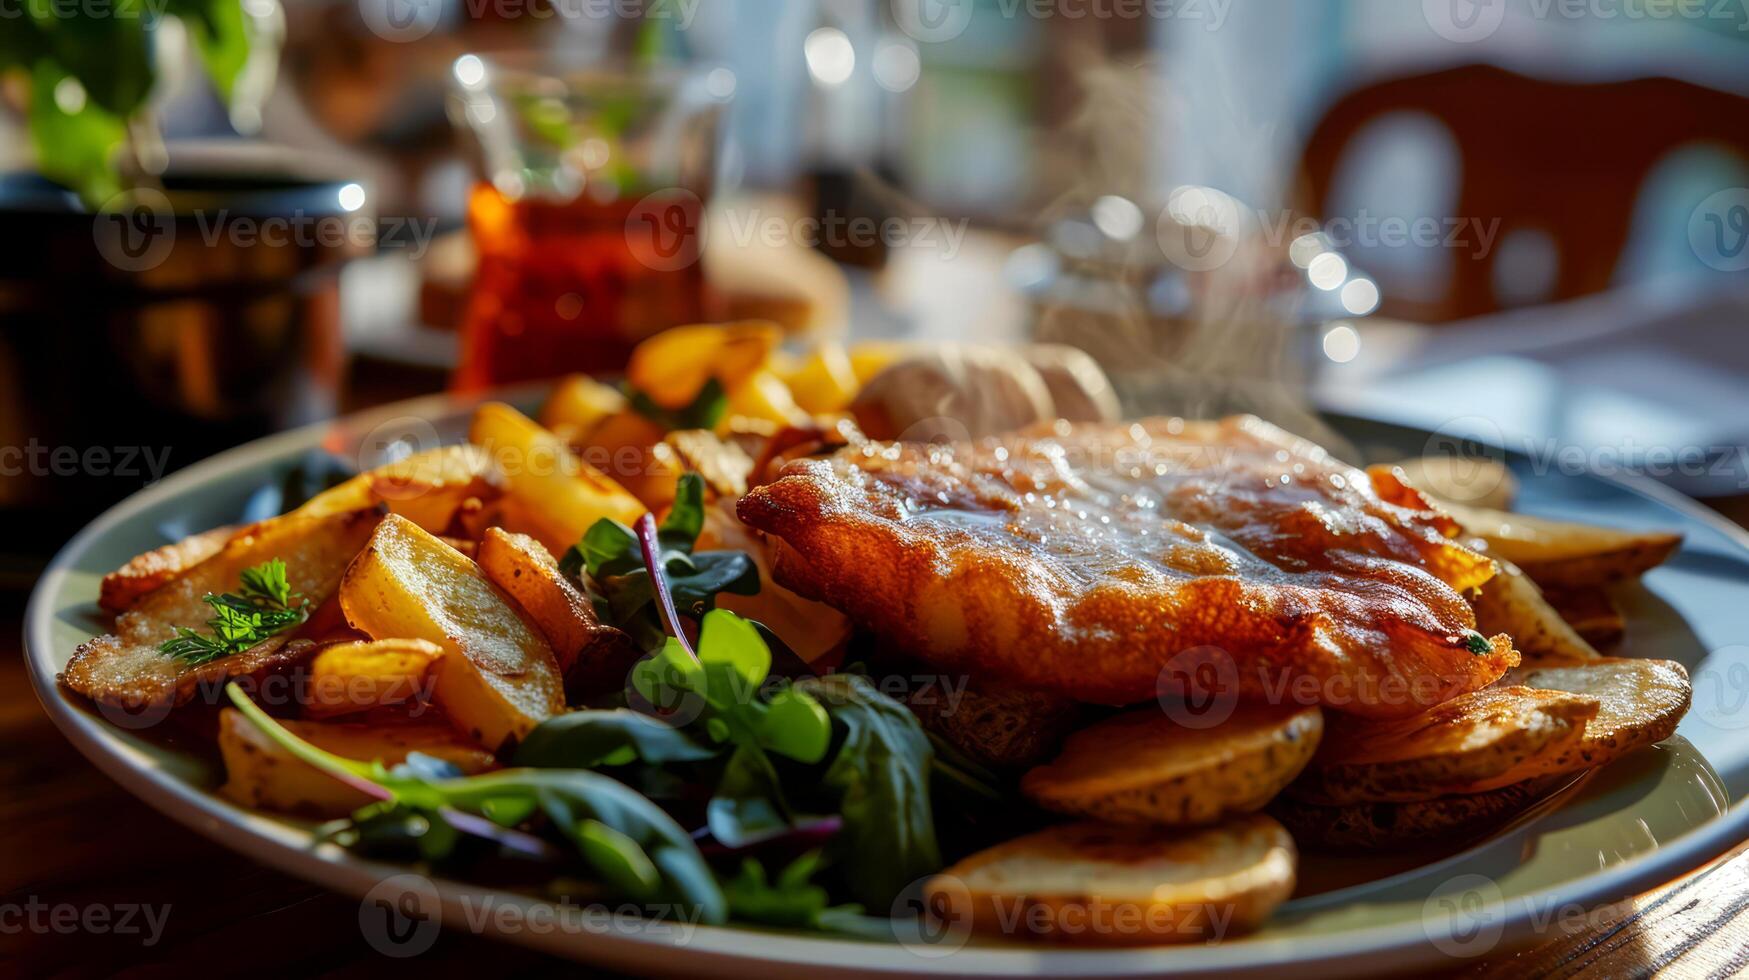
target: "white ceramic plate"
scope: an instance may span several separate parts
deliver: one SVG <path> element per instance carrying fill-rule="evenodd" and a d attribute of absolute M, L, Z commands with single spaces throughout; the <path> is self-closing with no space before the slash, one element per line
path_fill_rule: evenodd
<path fill-rule="evenodd" d="M 549 917 L 540 901 L 446 880 L 430 881 L 313 841 L 308 825 L 244 811 L 210 793 L 221 776 L 204 756 L 115 724 L 57 685 L 55 678 L 77 644 L 102 628 L 94 604 L 101 575 L 174 534 L 236 520 L 252 496 L 316 448 L 368 463 L 398 441 L 419 449 L 460 438 L 471 402 L 436 396 L 264 439 L 183 470 L 109 510 L 67 544 L 40 580 L 26 613 L 26 652 L 37 693 L 56 724 L 94 763 L 140 798 L 217 842 L 289 873 L 360 897 L 364 936 L 385 952 L 407 954 L 428 946 L 437 925 L 390 916 L 395 907 L 440 911 L 444 922 L 580 960 L 638 972 L 772 976 L 773 972 L 1134 975 L 1166 972 L 1265 975 L 1291 965 L 1296 976 L 1448 966 L 1574 921 L 1585 909 L 1675 877 L 1745 836 L 1749 812 L 1739 801 L 1749 782 L 1749 535 L 1662 487 L 1534 471 L 1526 460 L 1514 460 L 1526 511 L 1623 526 L 1680 528 L 1688 537 L 1681 554 L 1621 596 L 1629 621 L 1624 653 L 1680 660 L 1694 675 L 1695 703 L 1675 739 L 1627 758 L 1569 788 L 1554 803 L 1469 851 L 1404 859 L 1308 859 L 1301 875 L 1309 884 L 1258 933 L 1214 943 L 1108 952 L 962 941 L 876 943 L 740 928 L 647 925 L 570 910 Z M 1386 458 L 1419 452 L 1428 440 L 1412 430 L 1347 418 L 1336 425 L 1369 455 Z M 499 397 L 533 404 L 539 393 L 525 388 Z"/>

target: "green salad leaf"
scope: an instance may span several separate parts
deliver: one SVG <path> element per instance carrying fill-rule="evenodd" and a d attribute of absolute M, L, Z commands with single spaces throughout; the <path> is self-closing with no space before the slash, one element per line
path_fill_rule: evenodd
<path fill-rule="evenodd" d="M 914 880 L 939 870 L 942 864 L 930 796 L 931 746 L 914 714 L 879 691 L 865 676 L 842 673 L 798 680 L 796 688 L 826 707 L 839 743 L 820 782 L 833 796 L 846 825 L 828 853 L 842 869 L 853 896 L 867 908 L 887 909 L 902 890 Z"/>
<path fill-rule="evenodd" d="M 636 533 L 621 522 L 604 518 L 592 525 L 578 544 L 571 547 L 560 560 L 561 572 L 594 585 L 589 591 L 599 617 L 623 630 L 645 651 L 658 647 L 666 634 L 655 604 L 655 593 Z M 693 551 L 704 524 L 703 479 L 697 473 L 686 473 L 678 480 L 676 499 L 657 532 L 662 568 L 678 610 L 697 617 L 712 609 L 719 594 L 755 595 L 760 589 L 758 567 L 743 551 Z"/>

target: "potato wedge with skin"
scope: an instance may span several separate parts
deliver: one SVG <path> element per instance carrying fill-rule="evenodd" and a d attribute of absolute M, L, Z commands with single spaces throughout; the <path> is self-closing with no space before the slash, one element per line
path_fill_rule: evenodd
<path fill-rule="evenodd" d="M 181 573 L 218 553 L 239 529 L 234 525 L 226 525 L 201 532 L 136 556 L 120 568 L 104 576 L 100 587 L 99 606 L 108 612 L 119 613 L 131 607 L 147 594 L 162 586 Z"/>
<path fill-rule="evenodd" d="M 365 472 L 308 500 L 292 513 L 317 516 L 385 503 L 389 511 L 407 518 L 433 534 L 447 531 L 459 507 L 469 498 L 490 499 L 500 494 L 504 480 L 484 451 L 472 445 L 457 445 L 423 451 Z"/>
<path fill-rule="evenodd" d="M 1596 586 L 1639 576 L 1669 558 L 1682 543 L 1682 534 L 1667 532 L 1641 532 L 1561 521 L 1476 507 L 1448 504 L 1444 509 L 1463 526 L 1465 531 L 1486 541 L 1488 555 L 1512 562 L 1540 586 Z"/>
<path fill-rule="evenodd" d="M 459 729 L 493 750 L 564 709 L 560 673 L 550 645 L 473 562 L 407 520 L 393 515 L 386 517 L 365 548 L 347 569 L 340 588 L 341 604 L 351 625 L 378 639 L 412 638 L 430 641 L 444 650 L 435 663 L 433 697 Z"/>
<path fill-rule="evenodd" d="M 285 562 L 290 589 L 318 610 L 339 584 L 343 571 L 369 538 L 382 516 L 375 509 L 315 517 L 288 515 L 258 523 L 230 538 L 216 554 L 171 579 L 117 618 L 113 632 L 86 642 L 75 651 L 61 678 L 68 687 L 92 700 L 131 711 L 185 703 L 205 688 L 216 692 L 227 678 L 259 674 L 289 666 L 310 654 L 310 644 L 298 642 L 301 630 L 288 630 L 238 653 L 197 666 L 163 653 L 159 646 L 176 636 L 177 626 L 201 630 L 214 613 L 203 596 L 237 591 L 242 571 L 276 558 Z"/>
<path fill-rule="evenodd" d="M 1022 792 L 1048 810 L 1113 822 L 1174 826 L 1210 824 L 1229 816 L 1259 811 L 1299 774 L 1312 757 L 1324 728 L 1319 707 L 1242 703 L 1221 723 L 1201 728 L 1181 726 L 1157 706 L 1137 709 L 1105 720 L 1071 734 L 1054 761 L 1029 771 L 1021 782 Z"/>
<path fill-rule="evenodd" d="M 1396 803 L 1372 803 L 1331 806 L 1279 797 L 1267 811 L 1284 825 L 1301 847 L 1337 850 L 1425 847 L 1430 840 L 1458 844 L 1477 838 L 1517 818 L 1572 778 L 1568 776 L 1545 776 L 1478 793 L 1438 797 L 1432 800 Z"/>
<path fill-rule="evenodd" d="M 1476 614 L 1477 629 L 1487 635 L 1505 633 L 1511 637 L 1524 662 L 1551 660 L 1598 659 L 1601 655 L 1547 602 L 1538 588 L 1518 567 L 1503 559 L 1496 559 L 1497 573 L 1479 588 L 1470 601 Z"/>
<path fill-rule="evenodd" d="M 1561 664 L 1520 665 L 1497 682 L 1565 692 L 1596 699 L 1600 708 L 1585 727 L 1582 737 L 1562 754 L 1541 756 L 1534 768 L 1543 773 L 1564 773 L 1606 764 L 1641 747 L 1659 742 L 1672 735 L 1691 704 L 1692 692 L 1687 671 L 1681 664 L 1670 661 L 1633 658 L 1605 658 Z"/>
<path fill-rule="evenodd" d="M 663 408 L 680 409 L 689 404 L 712 377 L 728 392 L 741 385 L 744 380 L 764 367 L 782 339 L 782 329 L 770 321 L 753 320 L 719 324 L 702 324 L 674 327 L 642 341 L 632 353 L 626 372 L 628 383 Z"/>
<path fill-rule="evenodd" d="M 1538 774 L 1537 762 L 1559 758 L 1580 740 L 1587 724 L 1599 711 L 1599 701 L 1588 696 L 1516 686 L 1494 686 L 1460 696 L 1412 717 L 1379 721 L 1346 716 L 1330 719 L 1321 746 L 1304 773 L 1285 791 L 1295 799 L 1331 805 L 1382 802 L 1407 802 L 1494 789 Z"/>
<path fill-rule="evenodd" d="M 320 818 L 341 817 L 370 802 L 369 798 L 296 758 L 269 738 L 237 709 L 227 707 L 220 712 L 218 743 L 227 774 L 219 793 L 242 806 Z M 322 749 L 352 760 L 398 765 L 413 751 L 454 763 L 466 775 L 495 768 L 494 756 L 464 739 L 440 719 L 383 724 L 280 720 L 289 731 Z"/>
<path fill-rule="evenodd" d="M 609 417 L 627 409 L 627 398 L 617 389 L 587 375 L 569 375 L 554 389 L 539 414 L 539 423 L 550 431 L 568 427 L 580 439 L 586 439 L 593 430 Z"/>
<path fill-rule="evenodd" d="M 551 644 L 568 694 L 574 701 L 593 694 L 623 689 L 630 671 L 639 657 L 639 652 L 624 632 L 600 622 L 588 597 L 560 572 L 556 561 L 539 542 L 527 536 L 492 528 L 486 531 L 479 548 L 479 564 L 484 574 L 513 599 Z"/>
<path fill-rule="evenodd" d="M 1518 480 L 1505 465 L 1491 459 L 1448 455 L 1430 455 L 1405 459 L 1393 465 L 1401 470 L 1406 482 L 1439 501 L 1500 511 L 1509 511 L 1518 493 Z"/>
<path fill-rule="evenodd" d="M 322 648 L 309 663 L 309 699 L 304 706 L 305 717 L 320 719 L 354 713 L 379 706 L 414 700 L 429 693 L 427 687 L 434 663 L 442 654 L 442 648 L 424 639 L 386 639 L 334 644 Z"/>
<path fill-rule="evenodd" d="M 1272 819 L 1261 814 L 1242 817 L 1222 826 L 1188 831 L 1082 822 L 1056 826 L 992 847 L 955 864 L 925 883 L 926 906 L 954 925 L 968 924 L 973 931 L 1019 939 L 1042 939 L 1085 946 L 1128 946 L 1211 941 L 1258 926 L 1293 890 L 1297 857 L 1292 837 Z"/>
<path fill-rule="evenodd" d="M 477 410 L 470 428 L 470 441 L 486 450 L 506 479 L 507 496 L 521 502 L 523 516 L 539 530 L 535 535 L 553 553 L 560 553 L 578 541 L 593 523 L 604 517 L 631 523 L 648 510 L 645 505 L 618 483 L 573 454 L 562 441 L 509 406 L 499 403 L 486 403 Z"/>

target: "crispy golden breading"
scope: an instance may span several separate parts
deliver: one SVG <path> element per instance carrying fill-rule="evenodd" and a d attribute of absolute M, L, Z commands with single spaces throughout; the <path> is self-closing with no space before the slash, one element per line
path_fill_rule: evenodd
<path fill-rule="evenodd" d="M 1230 656 L 1244 697 L 1279 699 L 1288 682 L 1294 699 L 1373 716 L 1405 716 L 1493 681 L 1518 659 L 1504 635 L 1484 642 L 1461 595 L 1494 574 L 1493 562 L 1449 538 L 1457 527 L 1404 485 L 1382 500 L 1365 473 L 1333 460 L 1320 448 L 1249 416 L 1216 422 L 1167 419 L 1047 427 L 1021 435 L 969 444 L 870 444 L 786 465 L 781 478 L 749 493 L 737 507 L 743 521 L 779 538 L 774 572 L 781 583 L 826 602 L 939 666 L 1095 702 L 1132 704 L 1184 686 L 1173 666 L 1177 654 L 1213 646 Z"/>
<path fill-rule="evenodd" d="M 217 553 L 239 531 L 235 525 L 226 525 L 195 534 L 136 556 L 120 568 L 104 576 L 100 586 L 99 607 L 113 613 L 123 613 L 146 595 L 167 583 L 181 573 Z"/>
<path fill-rule="evenodd" d="M 93 700 L 131 710 L 167 703 L 180 704 L 190 699 L 205 685 L 221 686 L 226 678 L 260 673 L 295 662 L 312 652 L 311 645 L 293 639 L 296 631 L 276 635 L 244 651 L 198 666 L 162 653 L 159 646 L 176 635 L 177 626 L 200 630 L 213 613 L 202 596 L 237 591 L 241 571 L 276 557 L 284 561 L 292 593 L 303 596 L 316 609 L 334 592 L 347 565 L 364 545 L 382 516 L 376 509 L 317 516 L 287 515 L 256 524 L 230 539 L 218 553 L 170 580 L 118 617 L 113 632 L 79 645 L 61 678 L 68 687 Z"/>

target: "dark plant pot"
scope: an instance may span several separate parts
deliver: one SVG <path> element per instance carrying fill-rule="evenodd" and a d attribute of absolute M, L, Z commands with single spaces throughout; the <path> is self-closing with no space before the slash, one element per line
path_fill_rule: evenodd
<path fill-rule="evenodd" d="M 345 261 L 369 249 L 367 212 L 342 206 L 342 182 L 289 173 L 264 173 L 260 160 L 203 154 L 197 164 L 173 165 L 163 188 L 122 213 L 91 214 L 61 188 L 35 175 L 0 176 L 0 504 L 14 533 L 0 547 L 15 568 L 52 551 L 101 508 L 172 470 L 243 441 L 334 414 L 344 362 L 340 335 L 338 273 Z"/>

